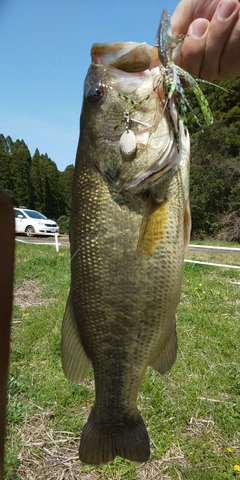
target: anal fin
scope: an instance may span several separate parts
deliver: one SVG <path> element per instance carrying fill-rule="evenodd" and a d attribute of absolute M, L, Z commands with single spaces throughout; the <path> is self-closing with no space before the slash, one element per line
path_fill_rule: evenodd
<path fill-rule="evenodd" d="M 62 361 L 63 370 L 66 377 L 70 381 L 78 383 L 82 381 L 88 373 L 91 363 L 89 359 L 86 354 L 81 342 L 80 336 L 77 328 L 70 294 L 69 294 L 64 315 L 62 327 L 62 339 L 61 343 Z"/>
<path fill-rule="evenodd" d="M 178 346 L 176 328 L 176 322 L 174 322 L 173 328 L 169 337 L 159 351 L 158 344 L 153 355 L 150 365 L 157 371 L 162 374 L 167 373 L 172 367 L 176 360 L 177 356 L 177 350 Z"/>

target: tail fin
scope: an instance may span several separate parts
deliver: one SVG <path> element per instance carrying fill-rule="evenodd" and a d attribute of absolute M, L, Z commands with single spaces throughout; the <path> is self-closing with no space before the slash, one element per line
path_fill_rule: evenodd
<path fill-rule="evenodd" d="M 93 465 L 100 465 L 112 461 L 117 455 L 126 459 L 138 462 L 144 462 L 148 460 L 150 453 L 149 437 L 143 420 L 139 412 L 137 410 L 135 417 L 123 424 L 104 425 L 97 421 L 94 409 L 93 409 L 90 414 L 87 424 L 83 427 L 79 451 L 79 457 L 82 462 Z"/>

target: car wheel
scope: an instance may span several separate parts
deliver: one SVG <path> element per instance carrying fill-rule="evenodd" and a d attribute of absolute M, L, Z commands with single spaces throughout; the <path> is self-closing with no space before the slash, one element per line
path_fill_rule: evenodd
<path fill-rule="evenodd" d="M 30 225 L 26 227 L 25 231 L 27 235 L 28 236 L 32 236 L 35 232 L 35 230 L 33 226 Z"/>

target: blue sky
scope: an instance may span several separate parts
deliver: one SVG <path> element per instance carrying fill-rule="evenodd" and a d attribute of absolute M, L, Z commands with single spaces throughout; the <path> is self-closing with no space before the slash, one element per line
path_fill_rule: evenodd
<path fill-rule="evenodd" d="M 108 43 L 120 41 L 133 41 L 154 44 L 156 32 L 162 9 L 167 8 L 171 15 L 178 2 L 177 0 L 169 0 L 165 2 L 158 0 L 0 0 L 0 50 L 1 68 L 0 83 L 1 87 L 0 132 L 5 136 L 10 135 L 14 142 L 17 138 L 25 140 L 32 155 L 37 147 L 42 154 L 47 153 L 61 171 L 68 165 L 74 163 L 79 133 L 79 120 L 82 102 L 83 84 L 90 62 L 90 49 L 93 42 Z"/>

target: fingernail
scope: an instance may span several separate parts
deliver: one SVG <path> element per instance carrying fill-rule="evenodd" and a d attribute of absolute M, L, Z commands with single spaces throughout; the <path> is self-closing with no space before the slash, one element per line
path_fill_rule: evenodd
<path fill-rule="evenodd" d="M 209 23 L 210 22 L 206 19 L 202 19 L 197 19 L 191 23 L 188 33 L 191 37 L 195 37 L 197 39 L 203 38 L 208 29 Z"/>
<path fill-rule="evenodd" d="M 219 6 L 218 13 L 218 17 L 219 19 L 223 19 L 225 20 L 229 18 L 235 10 L 236 8 L 236 3 L 234 3 L 230 0 L 223 0 Z"/>

